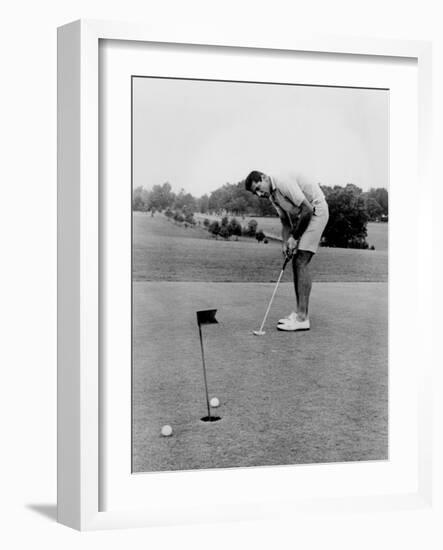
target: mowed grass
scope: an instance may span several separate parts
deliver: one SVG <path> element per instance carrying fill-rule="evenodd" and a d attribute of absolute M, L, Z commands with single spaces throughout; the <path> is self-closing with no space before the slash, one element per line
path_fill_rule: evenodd
<path fill-rule="evenodd" d="M 232 240 L 226 241 L 212 237 L 203 227 L 186 228 L 182 225 L 176 225 L 160 214 L 152 218 L 149 214 L 134 212 L 133 217 L 133 281 L 140 281 L 246 282 L 250 281 L 263 282 L 276 281 L 282 265 L 281 244 L 272 240 L 267 244 L 259 243 L 254 239 L 240 238 L 238 242 Z M 388 281 L 388 250 L 377 250 L 373 251 L 331 248 L 321 247 L 315 256 L 311 265 L 314 281 L 331 282 L 375 282 Z M 292 281 L 291 269 L 287 269 L 284 275 L 283 281 Z M 280 224 L 276 219 L 260 218 L 275 224 Z"/>
<path fill-rule="evenodd" d="M 158 471 L 371 460 L 388 459 L 387 283 L 316 283 L 312 292 L 311 331 L 302 333 L 283 333 L 274 329 L 279 316 L 287 313 L 293 299 L 292 284 L 281 284 L 262 337 L 253 336 L 252 330 L 258 328 L 274 285 L 251 283 L 134 282 L 133 423 L 133 468 L 135 472 Z M 195 311 L 216 307 L 219 324 L 202 326 L 210 396 L 218 396 L 221 406 L 211 412 L 223 418 L 217 423 L 203 423 L 200 419 L 207 414 L 198 331 Z M 160 436 L 161 427 L 166 424 L 173 426 L 173 436 L 168 438 Z"/>

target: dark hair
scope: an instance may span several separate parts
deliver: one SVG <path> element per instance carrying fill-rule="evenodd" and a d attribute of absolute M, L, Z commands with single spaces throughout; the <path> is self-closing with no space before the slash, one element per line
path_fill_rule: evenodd
<path fill-rule="evenodd" d="M 245 188 L 247 191 L 251 191 L 252 184 L 255 183 L 260 182 L 262 178 L 264 175 L 262 172 L 258 171 L 253 171 L 252 170 L 245 180 Z"/>

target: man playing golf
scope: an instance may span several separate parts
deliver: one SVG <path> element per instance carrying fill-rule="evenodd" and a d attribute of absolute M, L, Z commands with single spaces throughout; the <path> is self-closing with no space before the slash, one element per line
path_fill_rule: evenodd
<path fill-rule="evenodd" d="M 245 180 L 245 188 L 259 197 L 268 198 L 278 212 L 282 225 L 283 255 L 292 259 L 296 305 L 295 310 L 285 318 L 279 320 L 277 328 L 284 331 L 310 330 L 310 324 L 308 310 L 312 281 L 309 264 L 318 247 L 323 232 L 326 226 L 329 216 L 328 206 L 321 188 L 317 183 L 309 182 L 305 178 L 293 175 L 282 177 L 272 177 L 259 171 L 252 171 Z"/>

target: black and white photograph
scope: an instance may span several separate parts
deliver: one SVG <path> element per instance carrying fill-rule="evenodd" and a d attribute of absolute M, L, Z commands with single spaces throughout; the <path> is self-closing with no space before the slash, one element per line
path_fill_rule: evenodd
<path fill-rule="evenodd" d="M 389 90 L 296 84 L 164 78 L 141 75 L 132 77 L 132 465 L 133 473 L 206 469 L 388 460 L 388 269 L 389 197 Z"/>

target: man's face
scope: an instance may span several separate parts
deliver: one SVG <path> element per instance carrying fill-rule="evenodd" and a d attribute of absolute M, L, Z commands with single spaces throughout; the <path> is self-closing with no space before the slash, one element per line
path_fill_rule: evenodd
<path fill-rule="evenodd" d="M 251 191 L 256 195 L 259 197 L 269 198 L 271 189 L 270 181 L 268 177 L 263 175 L 261 181 L 257 182 L 254 182 L 251 187 Z"/>

